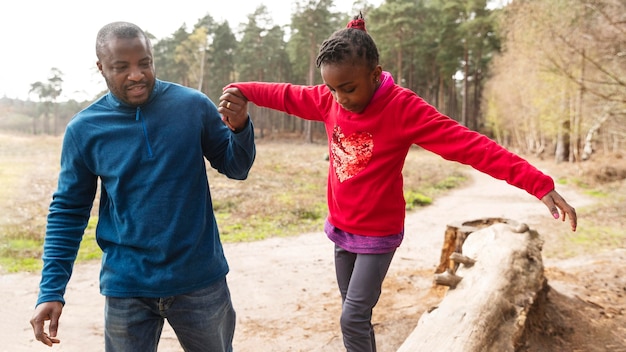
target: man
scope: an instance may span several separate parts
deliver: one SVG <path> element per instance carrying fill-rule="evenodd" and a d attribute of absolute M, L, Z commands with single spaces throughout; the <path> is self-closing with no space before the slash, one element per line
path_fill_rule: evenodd
<path fill-rule="evenodd" d="M 229 117 L 228 126 L 222 121 L 214 103 L 199 91 L 156 79 L 151 43 L 144 32 L 133 23 L 116 22 L 105 25 L 98 33 L 96 44 L 97 65 L 110 91 L 74 117 L 68 126 L 64 137 L 58 186 L 50 206 L 43 255 L 43 266 L 39 297 L 31 323 L 36 339 L 49 346 L 60 342 L 57 336 L 58 322 L 65 302 L 63 297 L 91 210 L 99 179 L 101 190 L 96 239 L 103 252 L 99 289 L 105 297 L 105 351 L 156 351 L 164 320 L 168 320 L 185 351 L 231 351 L 235 324 L 235 314 L 226 280 L 228 269 L 214 216 L 205 165 L 205 157 L 213 168 L 230 178 L 242 180 L 246 178 L 255 158 L 254 131 L 245 106 L 240 113 Z M 49 333 L 44 332 L 44 324 L 49 320 Z"/>

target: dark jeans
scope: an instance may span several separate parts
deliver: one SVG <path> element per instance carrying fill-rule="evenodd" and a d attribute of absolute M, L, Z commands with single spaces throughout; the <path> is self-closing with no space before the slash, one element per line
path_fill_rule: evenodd
<path fill-rule="evenodd" d="M 204 289 L 186 294 L 162 298 L 124 298 L 106 297 L 105 306 L 105 348 L 107 352 L 148 352 L 157 351 L 157 347 L 165 320 L 171 325 L 181 345 L 186 352 L 231 352 L 235 325 L 235 313 L 232 304 L 229 290 L 225 278 Z"/>
<path fill-rule="evenodd" d="M 376 352 L 376 346 L 374 332 L 371 322 L 373 308 L 377 303 L 381 293 L 382 284 L 393 257 L 395 251 L 384 254 L 357 254 L 349 252 L 335 245 L 335 265 L 337 280 L 342 299 L 342 312 L 340 321 L 343 337 L 344 346 L 348 352 Z"/>

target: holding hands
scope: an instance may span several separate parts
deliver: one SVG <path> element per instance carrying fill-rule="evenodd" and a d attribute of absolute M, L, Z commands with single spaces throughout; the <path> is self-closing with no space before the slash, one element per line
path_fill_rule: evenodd
<path fill-rule="evenodd" d="M 222 116 L 224 122 L 232 131 L 237 132 L 244 128 L 248 119 L 248 99 L 242 94 L 238 88 L 226 88 L 220 98 L 218 105 L 218 111 Z"/>

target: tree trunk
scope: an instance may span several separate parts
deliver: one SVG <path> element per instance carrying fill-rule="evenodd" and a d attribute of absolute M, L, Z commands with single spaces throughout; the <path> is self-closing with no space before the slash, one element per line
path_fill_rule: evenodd
<path fill-rule="evenodd" d="M 34 116 L 32 120 L 33 122 L 32 127 L 33 131 L 33 135 L 37 135 L 38 133 L 37 123 L 38 121 L 38 117 Z"/>
<path fill-rule="evenodd" d="M 439 76 L 439 80 L 437 98 L 437 109 L 441 111 L 445 114 L 446 114 L 445 109 L 445 91 L 444 87 L 445 87 L 443 76 L 440 72 Z"/>
<path fill-rule="evenodd" d="M 571 126 L 574 132 L 573 135 L 575 136 L 574 140 L 573 149 L 572 149 L 575 162 L 581 161 L 580 150 L 580 141 L 582 134 L 582 123 L 584 114 L 584 110 L 585 104 L 584 105 L 585 95 L 585 64 L 586 60 L 585 55 L 585 50 L 583 47 L 581 54 L 581 64 L 580 83 L 578 94 L 578 105 L 574 116 L 575 120 L 575 125 Z"/>
<path fill-rule="evenodd" d="M 316 68 L 315 61 L 316 63 L 316 57 L 317 47 L 313 33 L 311 31 L 310 36 L 310 49 L 308 80 L 307 84 L 311 86 L 314 85 L 315 80 Z M 305 128 L 304 132 L 305 136 L 305 140 L 308 144 L 313 142 L 312 131 L 312 120 L 305 120 Z"/>
<path fill-rule="evenodd" d="M 398 68 L 397 75 L 397 81 L 396 83 L 401 86 L 404 86 L 403 81 L 403 56 L 402 47 L 398 46 L 396 54 L 396 64 Z"/>
<path fill-rule="evenodd" d="M 469 55 L 467 45 L 467 40 L 464 40 L 464 53 L 463 76 L 463 94 L 462 99 L 461 118 L 461 122 L 464 126 L 468 126 L 468 92 L 469 84 L 468 80 L 469 70 Z"/>
<path fill-rule="evenodd" d="M 600 119 L 596 120 L 587 133 L 585 139 L 581 159 L 582 161 L 590 159 L 593 152 L 594 152 L 593 145 L 593 140 L 596 133 L 602 126 L 607 120 L 610 114 L 604 114 Z"/>

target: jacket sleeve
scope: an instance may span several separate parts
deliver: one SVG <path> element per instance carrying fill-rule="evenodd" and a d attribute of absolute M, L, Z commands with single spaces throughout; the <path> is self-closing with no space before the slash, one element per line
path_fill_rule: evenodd
<path fill-rule="evenodd" d="M 250 117 L 245 127 L 236 133 L 230 130 L 223 122 L 214 104 L 210 101 L 207 101 L 207 117 L 204 123 L 204 128 L 202 144 L 205 156 L 212 166 L 219 172 L 232 179 L 242 180 L 246 179 L 255 159 L 256 153 L 254 127 Z"/>
<path fill-rule="evenodd" d="M 72 272 L 74 262 L 86 227 L 89 219 L 97 187 L 97 177 L 91 173 L 82 161 L 81 155 L 72 138 L 71 130 L 67 130 L 64 138 L 61 159 L 61 167 L 58 181 L 58 185 L 49 208 L 42 260 L 43 264 L 42 274 L 37 304 L 50 301 L 59 301 L 64 303 L 64 293 Z"/>

